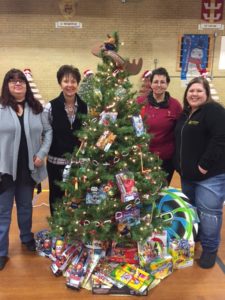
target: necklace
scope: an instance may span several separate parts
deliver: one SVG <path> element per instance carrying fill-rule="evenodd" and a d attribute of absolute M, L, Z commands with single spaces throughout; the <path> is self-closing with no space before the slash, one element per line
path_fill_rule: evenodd
<path fill-rule="evenodd" d="M 70 112 L 74 112 L 74 104 L 72 105 L 66 104 L 65 106 L 67 111 Z"/>

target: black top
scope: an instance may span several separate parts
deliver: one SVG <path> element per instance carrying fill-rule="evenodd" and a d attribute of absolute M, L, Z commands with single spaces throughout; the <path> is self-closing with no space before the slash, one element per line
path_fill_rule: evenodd
<path fill-rule="evenodd" d="M 18 155 L 16 183 L 21 184 L 31 185 L 35 185 L 35 181 L 31 178 L 31 174 L 29 169 L 28 156 L 28 151 L 26 138 L 23 119 L 24 113 L 20 116 L 18 116 L 21 128 L 21 136 Z M 12 186 L 13 182 L 13 178 L 11 175 L 7 174 L 0 174 L 0 193 L 4 192 L 6 190 Z M 20 105 L 24 106 L 23 107 L 24 109 L 25 101 L 24 101 L 19 104 Z"/>
<path fill-rule="evenodd" d="M 75 147 L 79 147 L 81 143 L 78 138 L 74 133 L 81 128 L 81 119 L 78 114 L 87 114 L 87 106 L 85 102 L 77 95 L 77 114 L 71 128 L 71 125 L 65 110 L 65 99 L 62 92 L 58 97 L 50 101 L 52 110 L 52 118 L 53 138 L 49 154 L 56 157 L 64 157 L 64 153 L 72 153 Z"/>
<path fill-rule="evenodd" d="M 28 150 L 26 138 L 25 134 L 23 118 L 24 114 L 22 116 L 18 116 L 20 122 L 21 128 L 21 138 L 19 148 L 18 158 L 17 169 L 17 177 L 16 182 L 20 184 L 34 184 L 34 182 L 30 174 L 28 158 Z"/>
<path fill-rule="evenodd" d="M 174 160 L 176 169 L 180 174 L 182 178 L 193 181 L 198 181 L 206 179 L 210 177 L 225 173 L 225 109 L 219 104 L 215 102 L 208 102 L 191 115 L 183 113 L 177 123 L 175 130 L 176 148 Z M 198 169 L 198 164 L 204 169 L 209 171 L 204 176 Z"/>

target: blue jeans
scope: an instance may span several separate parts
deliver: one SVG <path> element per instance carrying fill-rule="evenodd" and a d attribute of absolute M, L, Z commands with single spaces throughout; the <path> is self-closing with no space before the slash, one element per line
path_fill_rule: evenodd
<path fill-rule="evenodd" d="M 212 252 L 217 251 L 220 243 L 220 234 L 222 223 L 223 203 L 225 199 L 225 174 L 221 174 L 202 181 L 192 181 L 181 179 L 182 190 L 184 194 L 188 197 L 193 205 L 197 207 L 198 212 L 200 221 L 200 227 L 199 236 L 202 247 L 204 251 L 208 252 Z"/>
<path fill-rule="evenodd" d="M 11 221 L 11 217 L 13 206 L 15 196 L 15 200 L 17 208 L 17 220 L 20 231 L 20 236 L 21 242 L 25 243 L 33 239 L 33 233 L 31 232 L 32 224 L 32 205 L 33 191 L 34 189 L 32 185 L 18 185 L 14 182 L 13 185 L 9 187 L 6 191 L 0 194 L 0 256 L 8 256 L 9 240 L 9 232 Z"/>

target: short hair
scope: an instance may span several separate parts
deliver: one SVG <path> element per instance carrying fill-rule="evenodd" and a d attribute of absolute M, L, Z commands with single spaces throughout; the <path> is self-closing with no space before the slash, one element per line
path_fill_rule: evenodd
<path fill-rule="evenodd" d="M 36 114 L 38 114 L 43 111 L 43 107 L 41 103 L 36 99 L 35 98 L 32 91 L 28 81 L 25 75 L 20 69 L 11 68 L 5 75 L 2 86 L 0 103 L 4 106 L 10 106 L 14 110 L 17 112 L 18 110 L 17 102 L 14 96 L 11 95 L 8 84 L 11 79 L 20 79 L 24 81 L 26 85 L 26 91 L 25 98 L 28 104 L 32 109 L 32 111 Z"/>
<path fill-rule="evenodd" d="M 208 80 L 203 77 L 199 76 L 200 77 L 196 77 L 189 81 L 185 90 L 183 100 L 183 110 L 187 112 L 188 111 L 190 111 L 190 107 L 188 102 L 187 99 L 187 94 L 191 86 L 196 83 L 202 84 L 202 85 L 206 92 L 206 96 L 207 96 L 206 102 L 212 102 L 213 100 L 211 96 L 210 86 Z"/>
<path fill-rule="evenodd" d="M 79 85 L 81 79 L 81 75 L 79 69 L 74 67 L 75 66 L 69 65 L 62 65 L 57 72 L 57 80 L 60 85 L 62 80 L 62 79 L 64 76 L 73 75 L 71 76 L 75 78 L 73 79 L 77 79 L 76 80 Z"/>
<path fill-rule="evenodd" d="M 170 77 L 166 69 L 162 67 L 158 68 L 153 70 L 151 75 L 150 78 L 150 80 L 151 84 L 155 75 L 162 75 L 166 77 L 166 81 L 169 85 L 170 81 Z"/>

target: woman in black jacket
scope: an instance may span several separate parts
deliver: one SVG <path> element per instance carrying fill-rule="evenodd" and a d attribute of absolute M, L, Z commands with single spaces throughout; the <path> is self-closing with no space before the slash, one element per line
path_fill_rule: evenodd
<path fill-rule="evenodd" d="M 200 227 L 199 236 L 203 251 L 200 258 L 199 265 L 203 268 L 211 268 L 215 264 L 217 252 L 220 242 L 220 234 L 222 222 L 223 203 L 225 199 L 225 109 L 219 104 L 213 101 L 211 97 L 209 84 L 207 80 L 201 77 L 197 77 L 190 81 L 184 93 L 183 112 L 177 123 L 175 131 L 176 143 L 175 162 L 175 166 L 181 177 L 182 190 L 189 198 L 193 205 L 197 207 L 200 220 Z"/>
<path fill-rule="evenodd" d="M 62 197 L 64 196 L 64 190 L 63 192 L 57 183 L 58 182 L 62 181 L 63 170 L 69 162 L 64 155 L 68 153 L 72 154 L 76 147 L 78 149 L 81 143 L 75 133 L 81 128 L 82 123 L 79 117 L 80 114 L 87 114 L 87 105 L 77 94 L 79 84 L 81 77 L 79 70 L 71 65 L 62 65 L 57 72 L 57 80 L 62 91 L 58 97 L 52 100 L 46 105 L 45 110 L 48 112 L 53 131 L 53 138 L 47 161 L 47 166 L 49 182 L 49 199 L 51 215 L 54 211 L 54 206 L 57 201 L 62 201 Z"/>

